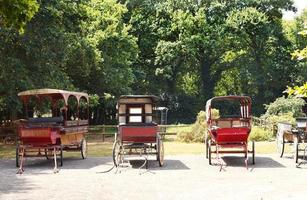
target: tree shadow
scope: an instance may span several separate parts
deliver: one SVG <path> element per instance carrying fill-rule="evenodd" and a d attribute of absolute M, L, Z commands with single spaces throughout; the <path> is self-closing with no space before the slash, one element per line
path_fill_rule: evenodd
<path fill-rule="evenodd" d="M 0 198 L 1 200 L 1 196 L 12 193 L 17 193 L 15 194 L 21 193 L 20 195 L 22 195 L 22 193 L 28 192 L 31 190 L 34 190 L 41 187 L 38 185 L 36 185 L 26 180 L 26 177 L 21 176 L 23 175 L 16 174 L 17 169 L 15 166 L 15 160 L 0 160 Z"/>
<path fill-rule="evenodd" d="M 167 159 L 166 161 L 165 159 L 162 167 L 160 167 L 158 161 L 154 160 L 147 160 L 147 164 L 148 169 L 152 171 L 159 170 L 189 170 L 191 169 L 184 164 L 184 163 L 179 160 L 171 159 Z M 132 168 L 139 168 L 143 166 L 145 161 L 143 158 L 143 160 L 137 159 L 139 160 L 130 160 L 130 165 L 131 163 Z M 145 169 L 145 166 L 144 167 Z"/>
<path fill-rule="evenodd" d="M 257 156 L 255 158 L 255 164 L 252 164 L 252 158 L 249 158 L 248 161 L 248 167 L 251 168 L 285 168 L 286 166 L 269 157 Z M 245 167 L 245 158 L 241 156 L 223 156 L 222 159 L 226 165 L 226 166 L 237 167 Z"/>

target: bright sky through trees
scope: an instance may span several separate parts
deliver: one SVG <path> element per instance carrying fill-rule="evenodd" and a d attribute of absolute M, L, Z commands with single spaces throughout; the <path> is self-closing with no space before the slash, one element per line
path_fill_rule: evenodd
<path fill-rule="evenodd" d="M 292 20 L 294 17 L 299 16 L 304 9 L 307 9 L 307 1 L 305 0 L 294 0 L 294 4 L 298 11 L 295 13 L 291 11 L 284 12 L 283 18 L 287 20 Z"/>

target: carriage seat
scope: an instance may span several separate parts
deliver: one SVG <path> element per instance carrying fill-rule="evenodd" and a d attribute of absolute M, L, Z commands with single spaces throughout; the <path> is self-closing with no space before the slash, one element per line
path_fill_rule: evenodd
<path fill-rule="evenodd" d="M 248 127 L 248 122 L 246 120 L 236 119 L 220 119 L 216 120 L 212 120 L 212 127 L 219 128 L 226 128 L 243 127 Z"/>
<path fill-rule="evenodd" d="M 41 124 L 47 124 L 52 126 L 53 125 L 61 125 L 59 124 L 63 123 L 63 117 L 45 117 L 41 118 L 29 118 L 28 121 L 28 125 L 31 127 L 35 127 Z"/>

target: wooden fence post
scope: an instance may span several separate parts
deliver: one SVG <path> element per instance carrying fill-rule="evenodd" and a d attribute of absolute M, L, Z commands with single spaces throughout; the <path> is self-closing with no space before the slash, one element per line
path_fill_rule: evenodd
<path fill-rule="evenodd" d="M 105 139 L 105 125 L 103 125 L 103 129 L 102 136 L 103 139 L 102 139 L 104 143 Z"/>

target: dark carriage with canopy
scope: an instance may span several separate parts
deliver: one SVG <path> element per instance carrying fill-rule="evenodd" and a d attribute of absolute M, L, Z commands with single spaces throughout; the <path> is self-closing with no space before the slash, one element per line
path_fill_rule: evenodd
<path fill-rule="evenodd" d="M 116 134 L 115 141 L 113 147 L 113 160 L 116 167 L 120 165 L 120 163 L 124 161 L 124 156 L 133 155 L 141 155 L 146 156 L 146 160 L 148 155 L 154 155 L 160 166 L 162 166 L 164 161 L 164 148 L 162 140 L 159 132 L 158 125 L 155 120 L 156 116 L 155 110 L 159 99 L 157 96 L 149 95 L 125 95 L 120 97 L 117 104 L 118 114 L 118 133 Z"/>

